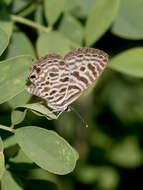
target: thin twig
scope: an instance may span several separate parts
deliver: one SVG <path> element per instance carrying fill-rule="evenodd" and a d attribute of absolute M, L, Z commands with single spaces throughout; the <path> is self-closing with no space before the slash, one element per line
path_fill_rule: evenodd
<path fill-rule="evenodd" d="M 38 4 L 39 3 L 32 3 L 32 4 L 23 10 L 19 13 L 18 12 L 18 16 L 24 17 L 30 14 L 37 8 Z"/>
<path fill-rule="evenodd" d="M 28 19 L 18 16 L 15 15 L 11 15 L 11 19 L 15 22 L 16 22 L 27 25 L 28 26 L 29 26 L 42 31 L 47 32 L 51 31 L 53 29 L 50 27 L 46 27 L 34 22 L 35 21 L 32 21 Z"/>

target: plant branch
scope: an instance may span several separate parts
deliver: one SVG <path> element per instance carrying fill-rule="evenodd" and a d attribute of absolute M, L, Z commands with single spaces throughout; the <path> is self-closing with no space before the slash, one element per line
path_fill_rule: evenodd
<path fill-rule="evenodd" d="M 24 17 L 30 14 L 31 13 L 37 8 L 38 4 L 39 3 L 33 3 L 25 9 L 19 13 L 18 14 L 19 16 Z"/>
<path fill-rule="evenodd" d="M 48 32 L 51 31 L 51 27 L 45 27 L 39 24 L 25 18 L 19 16 L 13 15 L 11 15 L 11 19 L 15 22 L 16 22 L 27 25 L 28 26 L 32 27 L 36 29 L 40 30 L 44 32 Z"/>

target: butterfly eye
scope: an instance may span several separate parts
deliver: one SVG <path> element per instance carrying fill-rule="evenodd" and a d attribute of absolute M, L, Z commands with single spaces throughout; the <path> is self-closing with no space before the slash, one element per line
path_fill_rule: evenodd
<path fill-rule="evenodd" d="M 31 79 L 36 79 L 36 76 L 35 75 L 31 75 L 30 78 Z"/>

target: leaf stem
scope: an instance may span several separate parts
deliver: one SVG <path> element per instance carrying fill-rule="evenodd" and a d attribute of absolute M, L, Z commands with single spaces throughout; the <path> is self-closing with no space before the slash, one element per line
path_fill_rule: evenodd
<path fill-rule="evenodd" d="M 45 27 L 28 19 L 18 16 L 14 15 L 11 15 L 11 19 L 15 22 L 21 23 L 34 28 L 37 29 L 41 30 L 42 31 L 47 32 L 51 31 L 52 28 L 50 27 Z"/>
<path fill-rule="evenodd" d="M 1 125 L 0 124 L 0 129 L 6 130 L 13 133 L 14 132 L 14 128 L 13 130 L 12 128 Z"/>
<path fill-rule="evenodd" d="M 31 13 L 37 8 L 38 4 L 39 3 L 33 3 L 25 9 L 19 13 L 18 14 L 19 16 L 24 17 L 30 14 Z"/>

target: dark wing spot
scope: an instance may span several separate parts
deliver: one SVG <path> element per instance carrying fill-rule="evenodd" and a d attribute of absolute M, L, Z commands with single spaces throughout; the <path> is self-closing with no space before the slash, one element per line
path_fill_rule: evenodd
<path fill-rule="evenodd" d="M 50 93 L 50 96 L 56 93 L 58 91 L 54 90 Z"/>
<path fill-rule="evenodd" d="M 106 58 L 103 59 L 104 62 L 108 62 L 108 59 Z"/>
<path fill-rule="evenodd" d="M 97 76 L 97 72 L 95 71 L 95 67 L 90 64 L 88 64 L 88 68 L 92 73 L 96 78 Z"/>
<path fill-rule="evenodd" d="M 82 66 L 80 69 L 80 71 L 85 71 L 85 67 Z"/>
<path fill-rule="evenodd" d="M 61 66 L 65 65 L 65 62 L 64 61 L 60 61 L 59 63 Z"/>
<path fill-rule="evenodd" d="M 80 54 L 76 57 L 83 57 L 83 54 Z"/>
<path fill-rule="evenodd" d="M 96 67 L 100 74 L 102 71 L 102 70 L 99 65 L 100 64 L 96 64 Z"/>
<path fill-rule="evenodd" d="M 65 82 L 69 81 L 69 77 L 64 77 L 66 78 L 60 79 L 61 82 Z"/>
<path fill-rule="evenodd" d="M 98 57 L 98 55 L 96 54 L 91 55 L 94 57 Z"/>
<path fill-rule="evenodd" d="M 68 89 L 67 88 L 63 88 L 58 92 L 60 93 L 64 92 Z"/>
<path fill-rule="evenodd" d="M 49 73 L 50 77 L 54 77 L 59 75 L 56 73 Z"/>
<path fill-rule="evenodd" d="M 33 69 L 36 69 L 37 68 L 35 64 L 33 67 Z"/>
<path fill-rule="evenodd" d="M 50 84 L 49 83 L 49 81 L 46 81 L 46 85 Z"/>
<path fill-rule="evenodd" d="M 46 92 L 50 90 L 50 88 L 46 87 L 44 89 L 45 93 Z"/>
<path fill-rule="evenodd" d="M 76 89 L 80 91 L 82 90 L 77 86 L 75 85 L 71 85 L 67 88 L 69 89 L 67 90 Z"/>
<path fill-rule="evenodd" d="M 55 101 L 57 102 L 64 98 L 64 94 L 63 96 L 61 96 Z"/>
<path fill-rule="evenodd" d="M 49 99 L 47 100 L 51 100 L 55 97 L 52 96 L 47 98 Z"/>
<path fill-rule="evenodd" d="M 101 59 L 104 57 L 101 55 L 97 56 Z"/>
<path fill-rule="evenodd" d="M 87 79 L 79 75 L 79 72 L 75 71 L 71 74 L 74 76 L 80 81 L 81 81 L 87 85 L 88 85 L 88 83 Z"/>
<path fill-rule="evenodd" d="M 41 68 L 37 67 L 36 70 L 37 74 L 41 72 Z"/>
<path fill-rule="evenodd" d="M 79 74 L 79 72 L 75 71 L 71 74 L 74 76 L 78 78 Z"/>

